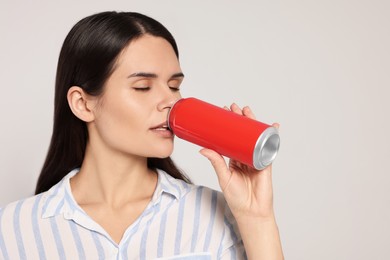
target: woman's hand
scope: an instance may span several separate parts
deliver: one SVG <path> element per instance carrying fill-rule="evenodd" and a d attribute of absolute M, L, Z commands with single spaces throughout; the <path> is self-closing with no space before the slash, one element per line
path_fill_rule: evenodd
<path fill-rule="evenodd" d="M 245 248 L 248 259 L 264 260 L 275 259 L 284 259 L 279 234 L 278 228 L 276 224 L 273 207 L 272 172 L 272 165 L 260 171 L 234 160 L 230 160 L 228 166 L 221 154 L 209 149 L 203 149 L 199 152 L 210 160 L 217 174 L 220 186 L 231 211 L 237 222 Z M 241 110 L 236 104 L 232 104 L 229 109 L 236 113 L 255 119 L 255 116 L 249 107 L 245 107 Z M 274 127 L 279 128 L 279 124 L 273 124 Z"/>
<path fill-rule="evenodd" d="M 237 220 L 248 217 L 253 218 L 253 217 L 265 220 L 270 220 L 274 218 L 273 203 L 272 178 L 272 165 L 260 171 L 239 162 L 231 159 L 227 165 L 223 157 L 215 151 L 204 148 L 199 152 L 210 160 L 217 174 L 220 186 L 230 208 L 233 214 Z M 241 110 L 236 104 L 232 104 L 229 109 L 238 114 L 246 116 L 255 120 L 255 116 L 249 107 L 245 107 Z M 273 124 L 274 127 L 278 128 L 279 124 Z"/>

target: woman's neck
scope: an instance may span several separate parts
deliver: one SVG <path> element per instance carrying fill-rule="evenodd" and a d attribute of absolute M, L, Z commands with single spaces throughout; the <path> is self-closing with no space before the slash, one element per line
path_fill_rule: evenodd
<path fill-rule="evenodd" d="M 79 205 L 100 204 L 113 208 L 113 209 L 122 207 L 127 204 L 133 202 L 147 199 L 152 197 L 157 183 L 157 174 L 152 170 L 147 167 L 147 158 L 120 154 L 110 151 L 94 150 L 88 144 L 87 146 L 85 157 L 79 173 L 71 179 L 71 185 L 72 193 Z"/>

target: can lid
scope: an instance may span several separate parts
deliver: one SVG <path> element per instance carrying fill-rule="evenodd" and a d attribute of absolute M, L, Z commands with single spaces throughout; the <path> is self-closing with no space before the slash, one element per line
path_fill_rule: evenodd
<path fill-rule="evenodd" d="M 278 152 L 280 145 L 280 139 L 278 131 L 275 127 L 268 127 L 259 137 L 256 143 L 253 154 L 253 165 L 256 169 L 260 170 L 265 168 L 273 162 Z"/>
<path fill-rule="evenodd" d="M 172 132 L 173 130 L 170 125 L 170 118 L 171 112 L 173 108 L 180 100 L 184 99 L 185 98 L 180 98 L 174 101 L 174 102 L 170 108 L 167 115 L 167 123 L 168 127 Z"/>

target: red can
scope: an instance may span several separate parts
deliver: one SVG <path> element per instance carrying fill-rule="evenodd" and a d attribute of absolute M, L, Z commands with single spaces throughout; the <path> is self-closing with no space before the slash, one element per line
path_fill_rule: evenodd
<path fill-rule="evenodd" d="M 280 139 L 277 129 L 271 126 L 213 105 L 195 98 L 182 98 L 175 103 L 170 110 L 168 117 L 168 123 L 169 127 L 177 137 L 206 148 L 211 149 L 223 155 L 236 160 L 260 170 L 265 168 L 273 162 L 279 149 Z"/>

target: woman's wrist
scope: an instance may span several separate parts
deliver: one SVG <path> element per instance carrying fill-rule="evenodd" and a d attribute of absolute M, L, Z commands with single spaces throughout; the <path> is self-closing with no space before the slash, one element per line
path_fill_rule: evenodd
<path fill-rule="evenodd" d="M 260 229 L 265 226 L 277 226 L 276 219 L 274 215 L 273 214 L 266 217 L 264 216 L 247 216 L 249 215 L 235 217 L 237 223 L 240 229 L 246 229 L 250 232 L 253 232 L 259 228 Z"/>
<path fill-rule="evenodd" d="M 235 218 L 237 222 L 241 222 L 245 223 L 249 221 L 250 222 L 260 222 L 265 223 L 275 221 L 275 216 L 274 211 L 272 207 L 269 207 L 271 208 L 257 210 L 253 212 L 254 211 L 242 211 L 231 209 L 232 213 Z"/>

